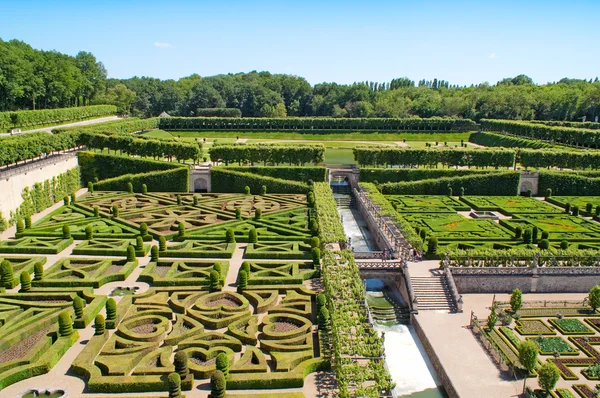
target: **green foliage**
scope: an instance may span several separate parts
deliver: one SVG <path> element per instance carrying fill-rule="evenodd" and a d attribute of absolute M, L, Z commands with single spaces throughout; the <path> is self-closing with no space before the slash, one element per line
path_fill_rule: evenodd
<path fill-rule="evenodd" d="M 73 334 L 73 329 L 71 316 L 69 314 L 65 309 L 64 311 L 60 312 L 59 317 L 58 315 L 59 334 L 61 337 L 65 337 L 69 336 Z"/>
<path fill-rule="evenodd" d="M 228 228 L 226 231 L 225 235 L 225 239 L 227 243 L 234 243 L 236 242 L 235 233 L 233 229 L 232 228 Z"/>
<path fill-rule="evenodd" d="M 258 175 L 250 173 L 244 173 L 231 170 L 227 167 L 212 167 L 211 172 L 212 190 L 216 192 L 231 193 L 236 193 L 243 192 L 247 195 L 250 195 L 250 192 L 260 192 L 261 185 L 268 185 L 270 193 L 307 193 L 309 189 L 305 183 Z"/>
<path fill-rule="evenodd" d="M 74 299 L 72 304 L 74 309 L 75 317 L 80 319 L 83 315 L 84 305 L 84 301 L 78 296 L 77 295 Z"/>
<path fill-rule="evenodd" d="M 307 163 L 318 164 L 324 160 L 325 147 L 321 144 L 303 144 L 283 145 L 261 144 L 234 144 L 230 145 L 213 145 L 209 150 L 211 161 L 216 162 L 223 162 L 226 166 L 232 163 L 236 162 L 241 165 L 249 162 L 254 163 L 273 164 L 278 165 L 283 163 L 287 163 L 291 165 L 303 165 Z"/>
<path fill-rule="evenodd" d="M 32 224 L 31 216 L 26 216 L 24 220 L 25 220 L 25 227 L 26 229 L 30 229 Z"/>
<path fill-rule="evenodd" d="M 539 230 L 537 226 L 534 226 L 532 229 L 532 243 L 538 243 L 538 238 Z"/>
<path fill-rule="evenodd" d="M 519 138 L 505 135 L 488 132 L 479 132 L 470 134 L 469 141 L 486 147 L 495 147 L 518 148 L 531 148 L 536 149 L 553 147 L 553 145 L 543 141 L 523 138 Z"/>
<path fill-rule="evenodd" d="M 262 209 L 258 208 L 255 209 L 254 219 L 255 221 L 259 221 L 261 219 L 262 215 Z"/>
<path fill-rule="evenodd" d="M 213 270 L 217 271 L 218 272 L 220 277 L 222 278 L 224 276 L 223 273 L 222 264 L 218 262 L 216 262 L 213 266 Z"/>
<path fill-rule="evenodd" d="M 522 232 L 523 234 L 522 228 L 517 226 L 515 229 L 515 239 L 520 239 L 522 235 Z"/>
<path fill-rule="evenodd" d="M 151 255 L 150 260 L 151 262 L 155 262 L 159 260 L 159 247 L 155 245 L 154 244 L 151 248 Z"/>
<path fill-rule="evenodd" d="M 26 270 L 25 270 L 21 272 L 20 277 L 20 281 L 21 287 L 20 292 L 28 292 L 31 288 L 31 277 L 28 271 Z"/>
<path fill-rule="evenodd" d="M 86 240 L 92 240 L 93 238 L 93 229 L 91 225 L 87 225 L 85 229 Z"/>
<path fill-rule="evenodd" d="M 324 331 L 326 331 L 328 327 L 329 319 L 330 315 L 328 309 L 324 306 L 322 306 L 318 311 L 318 316 L 317 321 L 318 319 L 319 330 Z"/>
<path fill-rule="evenodd" d="M 71 204 L 75 204 L 76 202 L 76 195 L 74 192 L 70 194 Z"/>
<path fill-rule="evenodd" d="M 538 346 L 531 340 L 526 340 L 521 342 L 518 346 L 519 361 L 524 369 L 531 373 L 537 365 L 538 350 Z"/>
<path fill-rule="evenodd" d="M 63 239 L 70 239 L 72 238 L 70 230 L 70 228 L 68 225 L 64 225 L 62 229 L 63 236 Z"/>
<path fill-rule="evenodd" d="M 246 271 L 249 276 L 251 268 L 251 267 L 249 262 L 247 261 L 243 261 L 240 268 L 240 271 Z"/>
<path fill-rule="evenodd" d="M 513 196 L 517 194 L 520 180 L 520 172 L 508 171 L 506 172 L 498 172 L 486 174 L 449 178 L 439 178 L 408 182 L 388 183 L 381 185 L 381 193 L 386 194 L 398 194 L 445 195 L 448 193 L 449 187 L 457 191 L 462 187 L 466 189 L 470 194 L 483 195 L 496 195 Z"/>
<path fill-rule="evenodd" d="M 24 219 L 20 219 L 17 221 L 16 228 L 16 232 L 18 233 L 22 233 L 24 231 L 25 227 L 23 220 Z"/>
<path fill-rule="evenodd" d="M 216 369 L 222 373 L 226 380 L 227 379 L 229 378 L 229 359 L 227 355 L 227 354 L 222 352 L 217 355 L 216 362 Z"/>
<path fill-rule="evenodd" d="M 239 118 L 242 116 L 242 112 L 236 108 L 198 108 L 195 112 L 195 117 L 209 117 L 230 118 Z"/>
<path fill-rule="evenodd" d="M 127 192 L 131 194 L 134 192 L 133 189 L 133 184 L 131 182 L 127 182 Z"/>
<path fill-rule="evenodd" d="M 248 241 L 250 243 L 257 243 L 258 241 L 258 236 L 257 232 L 255 228 L 253 228 L 249 230 Z"/>
<path fill-rule="evenodd" d="M 210 290 L 214 292 L 215 291 L 220 291 L 221 289 L 221 282 L 220 280 L 221 278 L 218 272 L 214 270 L 213 269 L 210 273 Z"/>
<path fill-rule="evenodd" d="M 569 246 L 569 245 L 568 241 L 565 240 L 561 241 L 561 242 L 560 246 L 562 250 L 567 250 Z"/>
<path fill-rule="evenodd" d="M 34 266 L 34 280 L 37 281 L 42 280 L 44 276 L 44 264 L 40 262 L 36 262 Z"/>
<path fill-rule="evenodd" d="M 58 107 L 57 109 L 29 110 L 10 112 L 0 112 L 0 132 L 4 132 L 10 128 L 33 128 L 38 126 L 51 125 L 55 125 L 98 117 L 113 115 L 116 113 L 116 107 L 112 105 L 94 105 L 92 106 L 64 108 Z M 4 99 L 13 101 L 17 98 L 12 97 Z M 72 100 L 69 97 L 65 104 Z M 38 101 L 43 101 L 43 98 L 39 98 Z M 58 84 L 58 81 L 51 84 Z"/>
<path fill-rule="evenodd" d="M 66 206 L 70 205 L 69 204 L 69 197 L 65 195 L 63 198 L 63 204 Z"/>
<path fill-rule="evenodd" d="M 490 313 L 487 319 L 487 325 L 488 329 L 492 330 L 495 326 L 498 320 L 498 318 L 495 305 L 491 307 Z"/>
<path fill-rule="evenodd" d="M 182 351 L 178 351 L 174 357 L 174 362 L 175 372 L 179 374 L 181 380 L 185 380 L 189 375 L 188 356 L 186 352 Z"/>
<path fill-rule="evenodd" d="M 119 217 L 119 207 L 117 205 L 113 205 L 112 208 L 112 216 L 116 218 Z"/>
<path fill-rule="evenodd" d="M 236 208 L 235 211 L 236 218 L 237 220 L 241 220 L 242 216 L 241 218 L 241 210 L 240 208 Z"/>
<path fill-rule="evenodd" d="M 100 215 L 100 211 L 98 206 L 94 206 L 93 209 L 94 213 L 94 217 L 99 217 Z"/>
<path fill-rule="evenodd" d="M 137 236 L 136 239 L 136 243 L 135 250 L 139 251 L 143 251 L 144 249 L 144 244 L 143 240 L 141 236 Z"/>
<path fill-rule="evenodd" d="M 552 391 L 560 378 L 560 372 L 558 368 L 553 362 L 547 361 L 542 365 L 538 371 L 538 383 L 541 388 L 546 391 Z"/>
<path fill-rule="evenodd" d="M 181 398 L 181 379 L 179 374 L 175 372 L 168 374 L 167 381 L 169 393 L 169 398 Z"/>
<path fill-rule="evenodd" d="M 582 172 L 576 173 L 572 172 L 543 170 L 539 172 L 539 181 L 538 190 L 542 192 L 548 188 L 553 188 L 553 195 L 568 196 L 592 196 L 600 192 L 600 178 L 595 174 Z"/>
<path fill-rule="evenodd" d="M 164 252 L 166 249 L 166 238 L 164 236 L 160 236 L 159 239 L 159 250 L 160 252 Z"/>
<path fill-rule="evenodd" d="M 511 309 L 513 313 L 517 313 L 522 306 L 522 293 L 520 289 L 516 288 L 512 292 L 510 300 Z"/>
<path fill-rule="evenodd" d="M 437 237 L 433 236 L 428 239 L 428 252 L 426 252 L 430 255 L 436 255 L 437 253 L 438 240 Z"/>
<path fill-rule="evenodd" d="M 238 285 L 237 287 L 239 292 L 247 288 L 248 284 L 248 272 L 244 270 L 240 270 L 239 272 L 238 281 Z"/>
<path fill-rule="evenodd" d="M 589 292 L 588 297 L 589 303 L 593 310 L 596 311 L 599 307 L 600 309 L 600 286 L 596 285 Z"/>
<path fill-rule="evenodd" d="M 490 174 L 493 171 L 470 169 L 438 169 L 420 168 L 416 169 L 410 168 L 370 168 L 364 167 L 360 169 L 360 182 L 382 183 L 395 182 L 404 182 L 425 180 L 443 178 L 450 178 L 466 176 Z"/>
<path fill-rule="evenodd" d="M 261 196 L 263 196 L 267 194 L 267 187 L 266 185 L 262 185 L 261 188 Z"/>
<path fill-rule="evenodd" d="M 180 238 L 184 238 L 185 236 L 185 225 L 183 222 L 179 222 L 178 225 L 178 237 Z"/>
<path fill-rule="evenodd" d="M 4 259 L 0 264 L 0 280 L 1 286 L 5 287 L 5 288 L 9 289 L 13 288 L 14 280 L 14 270 L 12 265 L 9 260 Z"/>
<path fill-rule="evenodd" d="M 549 240 L 547 239 L 543 239 L 539 241 L 538 246 L 541 249 L 546 250 L 544 249 L 549 249 L 550 245 Z"/>
<path fill-rule="evenodd" d="M 148 191 L 147 184 L 143 183 L 145 184 L 142 184 L 142 194 L 147 194 Z"/>
<path fill-rule="evenodd" d="M 311 240 L 311 248 L 320 248 L 320 239 L 317 237 L 312 237 Z"/>
<path fill-rule="evenodd" d="M 304 167 L 290 166 L 281 167 L 273 166 L 269 166 L 265 167 L 261 166 L 244 166 L 240 167 L 234 166 L 228 166 L 227 170 L 246 173 L 279 179 L 306 182 L 310 180 L 321 182 L 325 182 L 327 178 L 327 168 L 318 166 L 302 166 Z M 269 187 L 269 191 L 271 191 L 270 186 Z"/>
<path fill-rule="evenodd" d="M 211 398 L 225 398 L 226 390 L 226 379 L 224 375 L 221 371 L 215 371 L 212 375 L 210 379 L 210 384 L 211 392 L 210 394 Z"/>
<path fill-rule="evenodd" d="M 319 225 L 320 239 L 323 244 L 338 242 L 347 242 L 347 237 L 339 220 L 336 203 L 333 197 L 333 193 L 328 183 L 322 183 L 316 182 L 314 186 L 316 218 Z"/>
<path fill-rule="evenodd" d="M 126 257 L 127 255 L 127 261 L 130 262 L 135 261 L 136 259 L 135 247 L 131 245 L 127 247 L 127 252 Z"/>
<path fill-rule="evenodd" d="M 109 320 L 116 320 L 117 316 L 117 304 L 114 298 L 109 298 L 106 303 L 106 319 Z"/>
<path fill-rule="evenodd" d="M 316 247 L 313 247 L 311 250 L 311 257 L 314 265 L 316 266 L 320 265 L 320 261 L 321 255 L 320 248 Z"/>
<path fill-rule="evenodd" d="M 95 335 L 102 335 L 104 334 L 106 329 L 105 320 L 104 316 L 100 314 L 97 314 L 95 318 L 94 323 Z"/>
<path fill-rule="evenodd" d="M 127 174 L 114 178 L 103 180 L 95 184 L 97 190 L 102 191 L 121 191 L 126 182 L 133 184 L 135 190 L 139 191 L 142 184 L 146 184 L 152 186 L 154 192 L 189 192 L 189 167 L 178 167 L 177 169 L 136 174 Z"/>
<path fill-rule="evenodd" d="M 532 243 L 532 230 L 528 228 L 523 232 L 523 241 L 525 244 L 529 244 Z"/>

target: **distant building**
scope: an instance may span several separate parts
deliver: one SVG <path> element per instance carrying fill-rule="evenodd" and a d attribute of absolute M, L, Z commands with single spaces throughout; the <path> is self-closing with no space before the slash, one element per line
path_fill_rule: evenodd
<path fill-rule="evenodd" d="M 167 113 L 163 111 L 159 116 L 161 118 L 170 118 L 171 116 Z"/>

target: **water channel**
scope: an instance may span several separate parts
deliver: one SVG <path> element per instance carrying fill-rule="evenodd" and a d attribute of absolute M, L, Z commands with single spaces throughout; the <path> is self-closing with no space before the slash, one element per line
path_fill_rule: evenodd
<path fill-rule="evenodd" d="M 386 356 L 386 362 L 393 380 L 396 384 L 395 391 L 399 397 L 422 398 L 441 398 L 446 396 L 441 387 L 432 365 L 419 339 L 409 321 L 401 314 L 406 314 L 406 305 L 398 292 L 391 288 L 381 279 L 367 279 L 365 283 L 367 294 L 367 302 L 371 310 L 375 323 L 376 329 L 385 336 L 384 344 Z M 337 179 L 331 183 L 338 206 L 338 212 L 342 220 L 345 232 L 351 240 L 351 244 L 355 252 L 378 251 L 365 222 L 358 211 L 353 205 L 353 201 L 347 181 Z"/>

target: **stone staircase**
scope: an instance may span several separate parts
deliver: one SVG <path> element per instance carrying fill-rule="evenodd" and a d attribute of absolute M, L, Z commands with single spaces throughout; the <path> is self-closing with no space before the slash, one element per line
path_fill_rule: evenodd
<path fill-rule="evenodd" d="M 417 307 L 419 311 L 432 310 L 443 310 L 453 312 L 455 311 L 455 305 L 451 296 L 445 276 L 432 274 L 431 276 L 411 276 L 411 282 L 415 296 L 417 300 Z"/>

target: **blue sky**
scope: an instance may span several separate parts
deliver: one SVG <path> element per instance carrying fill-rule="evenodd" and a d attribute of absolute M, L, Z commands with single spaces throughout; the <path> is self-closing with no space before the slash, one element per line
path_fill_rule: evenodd
<path fill-rule="evenodd" d="M 274 73 L 287 73 L 305 77 L 312 85 L 321 82 L 388 81 L 396 77 L 408 76 L 414 80 L 435 78 L 448 80 L 451 84 L 494 83 L 502 78 L 525 73 L 539 83 L 558 80 L 563 77 L 590 78 L 600 75 L 600 24 L 596 23 L 600 10 L 600 0 L 457 1 L 453 0 L 391 1 L 320 1 L 306 0 L 301 2 L 273 1 L 132 1 L 0 0 L 0 39 L 20 39 L 39 49 L 54 50 L 73 55 L 82 50 L 93 52 L 108 70 L 109 77 L 127 78 L 135 75 L 177 79 L 195 73 L 205 76 L 223 73 L 267 70 Z"/>

